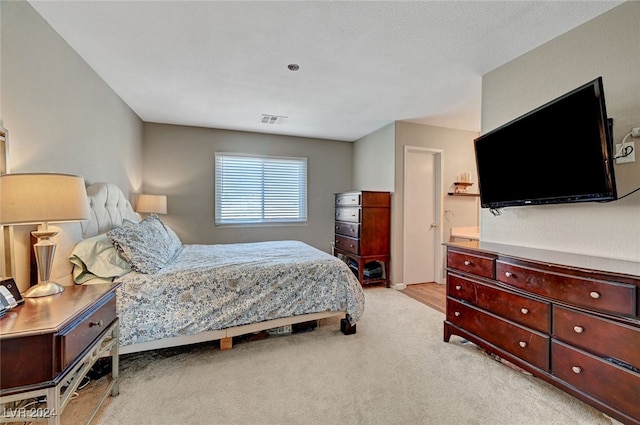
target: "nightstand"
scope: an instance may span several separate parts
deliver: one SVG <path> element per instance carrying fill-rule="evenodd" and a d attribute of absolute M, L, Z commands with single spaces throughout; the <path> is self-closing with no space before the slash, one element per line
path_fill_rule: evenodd
<path fill-rule="evenodd" d="M 38 298 L 28 298 L 24 304 L 10 311 L 0 322 L 0 423 L 31 421 L 44 421 L 51 425 L 59 425 L 62 412 L 83 378 L 99 358 L 111 356 L 112 368 L 108 387 L 87 420 L 88 424 L 110 392 L 113 397 L 119 393 L 118 382 L 119 365 L 118 360 L 118 319 L 116 315 L 116 290 L 120 284 L 99 284 L 68 287 L 60 294 Z M 32 400 L 47 400 L 39 404 L 27 404 Z"/>

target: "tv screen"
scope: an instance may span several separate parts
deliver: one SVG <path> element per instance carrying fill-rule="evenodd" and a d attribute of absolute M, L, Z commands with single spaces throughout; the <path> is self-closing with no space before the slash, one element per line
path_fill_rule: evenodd
<path fill-rule="evenodd" d="M 481 136 L 474 140 L 481 206 L 485 208 L 498 209 L 503 207 L 590 201 L 609 201 L 617 198 L 613 166 L 613 144 L 606 111 L 602 78 L 600 77 L 528 113 Z"/>

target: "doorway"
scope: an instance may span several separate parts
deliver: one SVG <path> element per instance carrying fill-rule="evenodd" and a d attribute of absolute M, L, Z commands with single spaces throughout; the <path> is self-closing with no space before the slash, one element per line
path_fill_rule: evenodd
<path fill-rule="evenodd" d="M 404 146 L 404 194 L 403 217 L 403 284 L 412 284 L 430 282 L 441 283 L 442 247 L 443 232 L 441 220 L 442 214 L 443 151 L 441 150 L 411 146 Z"/>

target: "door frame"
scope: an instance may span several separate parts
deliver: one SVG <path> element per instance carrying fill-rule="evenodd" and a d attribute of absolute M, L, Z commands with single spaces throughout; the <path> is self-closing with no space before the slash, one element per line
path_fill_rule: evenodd
<path fill-rule="evenodd" d="M 443 282 L 443 231 L 442 218 L 444 214 L 444 204 L 443 200 L 444 186 L 444 151 L 440 149 L 435 149 L 409 145 L 405 145 L 403 159 L 403 255 L 403 281 L 407 267 L 405 253 L 407 250 L 408 233 L 407 224 L 407 200 L 406 184 L 408 179 L 407 166 L 407 157 L 411 152 L 428 153 L 434 155 L 434 170 L 435 180 L 434 184 L 435 194 L 435 205 L 434 205 L 437 229 L 434 242 L 434 272 L 433 281 L 439 284 Z M 401 286 L 406 287 L 404 283 Z"/>

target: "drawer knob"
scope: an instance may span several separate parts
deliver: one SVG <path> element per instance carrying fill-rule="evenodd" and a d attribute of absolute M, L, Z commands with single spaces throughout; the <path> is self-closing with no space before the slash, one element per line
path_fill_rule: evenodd
<path fill-rule="evenodd" d="M 522 308 L 521 311 L 521 313 L 526 315 L 527 313 L 528 315 L 529 311 L 527 308 Z"/>
<path fill-rule="evenodd" d="M 104 321 L 100 320 L 96 322 L 90 322 L 89 325 L 90 327 L 94 327 L 96 326 L 101 327 L 103 326 L 103 322 Z"/>
<path fill-rule="evenodd" d="M 519 344 L 520 347 L 525 348 L 527 345 L 528 344 L 524 341 L 520 341 Z"/>
<path fill-rule="evenodd" d="M 591 293 L 589 294 L 591 298 L 595 299 L 599 299 L 600 297 L 600 293 L 599 293 L 595 291 L 591 291 L 593 292 L 589 292 Z"/>
<path fill-rule="evenodd" d="M 455 314 L 454 315 L 457 317 L 459 317 L 461 314 L 461 312 L 457 311 L 453 313 Z"/>
<path fill-rule="evenodd" d="M 459 291 L 460 289 L 461 291 L 462 287 L 461 285 L 457 285 L 456 284 L 455 289 Z"/>
<path fill-rule="evenodd" d="M 348 245 L 352 248 L 354 248 L 354 245 L 352 244 Z"/>
<path fill-rule="evenodd" d="M 580 326 L 576 326 L 573 328 L 575 332 L 579 334 L 584 332 L 584 328 Z"/>
<path fill-rule="evenodd" d="M 471 262 L 469 260 L 465 260 L 464 263 L 465 266 L 467 266 L 471 265 Z"/>
<path fill-rule="evenodd" d="M 583 371 L 582 370 L 581 368 L 577 366 L 573 366 L 572 369 L 573 372 L 577 374 L 579 374 Z"/>
<path fill-rule="evenodd" d="M 513 276 L 513 273 L 507 271 L 506 273 L 505 271 L 505 275 L 508 279 L 509 278 Z"/>

